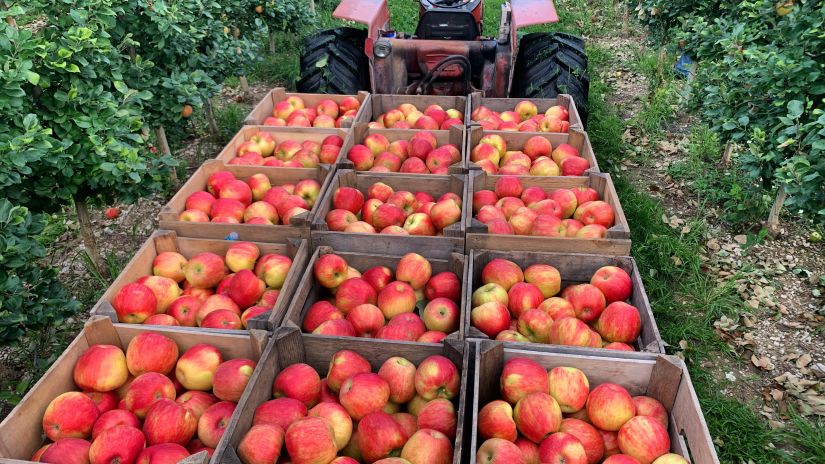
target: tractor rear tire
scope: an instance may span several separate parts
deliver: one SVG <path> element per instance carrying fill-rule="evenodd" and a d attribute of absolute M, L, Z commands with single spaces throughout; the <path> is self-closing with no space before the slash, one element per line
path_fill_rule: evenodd
<path fill-rule="evenodd" d="M 587 102 L 589 91 L 589 78 L 587 74 L 588 61 L 583 40 L 579 37 L 565 33 L 530 33 L 521 38 L 515 65 L 512 92 L 513 96 L 524 98 L 553 98 L 562 93 L 571 95 L 577 107 L 582 123 L 586 124 L 588 115 Z"/>
<path fill-rule="evenodd" d="M 321 31 L 307 38 L 300 62 L 300 78 L 297 84 L 297 91 L 304 93 L 342 94 L 353 95 L 362 90 L 369 90 L 370 81 L 369 76 L 369 61 L 363 50 L 367 34 L 365 30 L 345 27 Z"/>

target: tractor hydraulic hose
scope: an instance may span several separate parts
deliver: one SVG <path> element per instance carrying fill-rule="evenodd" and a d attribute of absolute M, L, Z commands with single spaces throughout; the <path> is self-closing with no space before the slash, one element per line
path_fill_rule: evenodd
<path fill-rule="evenodd" d="M 432 70 L 428 72 L 417 87 L 416 92 L 418 94 L 426 94 L 433 81 L 443 72 L 446 67 L 452 64 L 459 64 L 463 69 L 465 87 L 465 91 L 469 92 L 471 87 L 471 64 L 468 58 L 462 55 L 451 55 L 442 59 L 434 66 Z"/>

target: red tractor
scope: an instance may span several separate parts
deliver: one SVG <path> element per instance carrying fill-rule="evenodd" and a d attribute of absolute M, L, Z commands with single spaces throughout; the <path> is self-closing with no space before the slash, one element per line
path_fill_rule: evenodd
<path fill-rule="evenodd" d="M 517 37 L 518 30 L 526 26 L 558 22 L 558 17 L 552 0 L 512 0 L 501 5 L 501 18 L 497 37 L 482 36 L 483 0 L 420 0 L 419 20 L 415 33 L 411 35 L 391 29 L 387 0 L 342 0 L 333 13 L 335 17 L 365 24 L 367 30 L 345 27 L 321 31 L 308 38 L 301 59 L 301 76 L 297 86 L 299 92 L 351 94 L 363 89 L 381 94 L 466 95 L 472 92 L 480 92 L 489 97 L 551 98 L 561 93 L 571 94 L 584 121 L 586 121 L 589 84 L 583 39 L 564 33 L 532 33 Z"/>

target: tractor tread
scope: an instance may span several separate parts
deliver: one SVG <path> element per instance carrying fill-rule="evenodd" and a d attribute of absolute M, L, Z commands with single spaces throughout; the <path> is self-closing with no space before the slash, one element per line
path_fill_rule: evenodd
<path fill-rule="evenodd" d="M 305 47 L 300 60 L 300 77 L 297 83 L 298 92 L 311 93 L 344 94 L 356 94 L 359 90 L 369 90 L 369 65 L 367 57 L 363 51 L 363 45 L 366 38 L 366 31 L 353 28 L 337 28 L 322 31 L 306 39 Z"/>

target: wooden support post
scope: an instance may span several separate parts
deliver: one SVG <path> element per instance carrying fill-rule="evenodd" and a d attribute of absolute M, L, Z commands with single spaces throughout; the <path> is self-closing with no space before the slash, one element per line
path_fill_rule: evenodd
<path fill-rule="evenodd" d="M 628 6 L 626 2 L 622 2 L 622 20 L 621 33 L 623 37 L 627 37 L 630 33 L 629 20 L 629 12 Z"/>
<path fill-rule="evenodd" d="M 784 186 L 780 186 L 777 193 L 774 203 L 772 207 L 766 224 L 769 234 L 773 237 L 779 236 L 780 231 L 780 226 L 779 217 L 783 206 L 787 196 Z"/>
<path fill-rule="evenodd" d="M 314 0 L 309 0 L 309 7 L 311 12 L 313 13 L 317 12 L 316 11 Z"/>
<path fill-rule="evenodd" d="M 664 46 L 660 46 L 659 50 L 657 66 L 657 71 L 660 84 L 665 81 L 665 62 L 667 58 L 666 50 Z"/>
<path fill-rule="evenodd" d="M 726 144 L 722 159 L 722 163 L 724 167 L 729 167 L 730 165 L 730 161 L 732 154 L 734 146 L 735 145 L 731 142 L 729 140 Z"/>
<path fill-rule="evenodd" d="M 268 34 L 269 44 L 269 52 L 272 54 L 276 53 L 276 42 L 274 33 L 270 30 Z"/>
<path fill-rule="evenodd" d="M 99 274 L 105 278 L 109 277 L 107 268 L 97 246 L 91 221 L 87 206 L 84 200 L 79 199 L 75 196 L 74 200 L 76 212 L 82 240 L 84 245 L 85 251 Z"/>
<path fill-rule="evenodd" d="M 247 76 L 239 76 L 239 80 L 242 93 L 242 99 L 245 101 L 249 98 L 250 90 L 248 81 L 246 77 Z"/>
<path fill-rule="evenodd" d="M 204 104 L 204 111 L 208 124 L 209 131 L 211 135 L 217 135 L 219 132 L 218 124 L 214 116 L 213 109 L 210 101 L 205 99 Z"/>
<path fill-rule="evenodd" d="M 170 147 L 163 126 L 157 126 L 155 129 L 155 133 L 161 154 L 164 155 L 171 156 L 172 155 Z M 176 169 L 173 168 L 170 175 L 170 179 L 172 183 L 173 188 L 176 189 L 179 185 L 179 181 L 177 175 Z"/>

